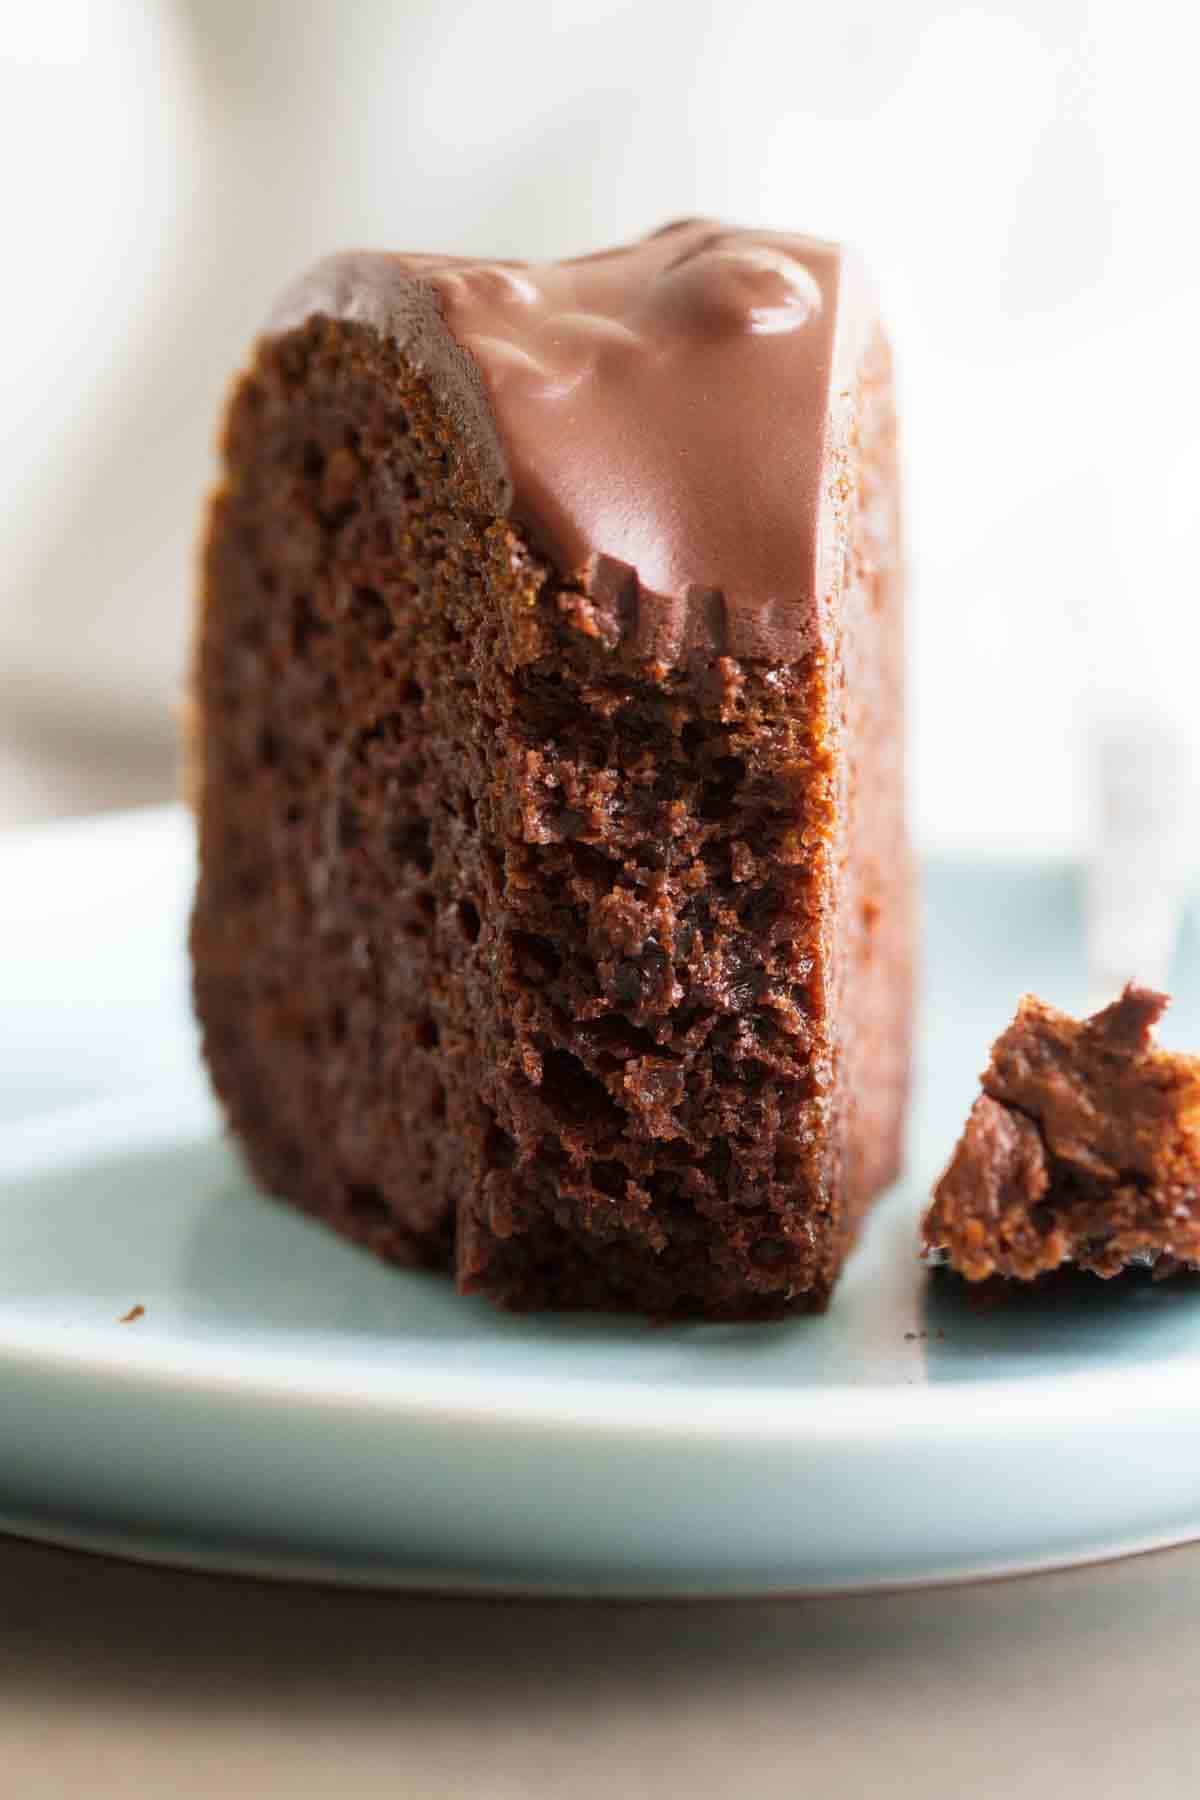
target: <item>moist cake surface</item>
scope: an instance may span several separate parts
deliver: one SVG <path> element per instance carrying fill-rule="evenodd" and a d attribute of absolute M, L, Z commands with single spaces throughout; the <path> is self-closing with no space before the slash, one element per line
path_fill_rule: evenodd
<path fill-rule="evenodd" d="M 912 906 L 902 789 L 902 591 L 890 359 L 861 275 L 839 250 L 815 241 L 689 222 L 609 255 L 536 268 L 360 253 L 327 260 L 285 296 L 231 400 L 207 543 L 195 680 L 201 872 L 192 926 L 195 994 L 210 1068 L 236 1134 L 263 1184 L 388 1257 L 454 1269 L 460 1284 L 511 1305 L 603 1306 L 745 1318 L 824 1304 L 868 1200 L 897 1172 L 910 1045 Z"/>

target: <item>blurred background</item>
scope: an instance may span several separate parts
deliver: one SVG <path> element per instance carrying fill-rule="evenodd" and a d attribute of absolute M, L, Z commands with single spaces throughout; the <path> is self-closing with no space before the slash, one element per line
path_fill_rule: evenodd
<path fill-rule="evenodd" d="M 222 393 L 274 294 L 297 268 L 331 247 L 355 244 L 538 257 L 585 251 L 694 211 L 854 240 L 875 270 L 898 348 L 909 476 L 913 789 L 917 834 L 926 848 L 1074 853 L 1088 837 L 1091 754 L 1099 719 L 1149 715 L 1192 741 L 1197 651 L 1196 497 L 1200 482 L 1200 254 L 1193 189 L 1199 164 L 1192 9 L 1065 0 L 973 5 L 937 0 L 405 0 L 48 0 L 0 9 L 0 149 L 6 273 L 0 301 L 4 512 L 0 522 L 0 824 L 169 796 L 175 784 L 174 718 L 186 664 L 196 528 Z"/>

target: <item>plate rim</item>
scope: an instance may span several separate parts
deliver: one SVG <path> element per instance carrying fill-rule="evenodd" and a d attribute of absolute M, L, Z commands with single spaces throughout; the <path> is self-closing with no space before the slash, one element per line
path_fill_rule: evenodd
<path fill-rule="evenodd" d="M 341 1356 L 324 1365 L 305 1355 L 301 1345 L 269 1347 L 231 1334 L 249 1359 L 229 1366 L 229 1336 L 209 1345 L 201 1336 L 180 1341 L 113 1322 L 61 1327 L 19 1308 L 0 1316 L 0 1363 L 10 1369 L 127 1382 L 137 1387 L 202 1389 L 217 1398 L 343 1409 L 428 1422 L 453 1418 L 475 1428 L 502 1422 L 546 1429 L 639 1432 L 693 1443 L 751 1439 L 770 1444 L 843 1444 L 868 1430 L 873 1437 L 899 1439 L 949 1425 L 969 1436 L 1018 1420 L 1027 1429 L 1089 1423 L 1102 1415 L 1118 1425 L 1122 1416 L 1200 1416 L 1200 1353 L 1162 1359 L 1148 1388 L 1143 1365 L 953 1380 L 819 1384 L 791 1389 L 745 1381 L 734 1386 L 596 1377 L 570 1383 L 552 1373 L 488 1374 L 436 1368 L 428 1359 L 376 1368 Z M 179 1086 L 168 1087 L 38 1114 L 9 1128 L 0 1161 L 0 1182 L 71 1165 L 80 1138 L 97 1129 L 107 1148 L 156 1142 L 156 1130 L 171 1142 L 210 1142 L 214 1122 L 228 1144 L 216 1107 Z M 701 1322 L 686 1325 L 690 1333 L 748 1328 Z M 801 1315 L 783 1326 L 802 1333 L 808 1321 Z M 652 1331 L 645 1320 L 629 1319 L 630 1331 Z M 23 1138 L 35 1153 L 27 1166 L 20 1155 Z M 259 1194 L 258 1204 L 283 1207 L 287 1203 Z"/>
<path fill-rule="evenodd" d="M 1035 1557 L 983 1560 L 967 1569 L 917 1573 L 886 1580 L 841 1581 L 829 1584 L 795 1583 L 707 1585 L 685 1581 L 656 1588 L 652 1583 L 600 1583 L 545 1577 L 540 1583 L 475 1571 L 367 1567 L 347 1559 L 248 1551 L 173 1539 L 161 1544 L 134 1530 L 100 1530 L 74 1525 L 43 1526 L 38 1520 L 6 1513 L 0 1505 L 0 1539 L 197 1575 L 437 1597 L 494 1599 L 567 1604 L 599 1602 L 618 1605 L 737 1605 L 901 1594 L 1033 1579 L 1046 1574 L 1079 1572 L 1138 1557 L 1162 1554 L 1200 1542 L 1200 1519 L 1192 1529 L 1130 1536 L 1107 1545 Z"/>
<path fill-rule="evenodd" d="M 1113 1512 L 1107 1533 L 1101 1506 L 1079 1537 L 1027 1536 L 986 1532 L 954 1549 L 941 1539 L 908 1574 L 840 1573 L 827 1582 L 796 1579 L 805 1557 L 753 1570 L 720 1557 L 687 1573 L 628 1565 L 611 1550 L 606 1576 L 571 1579 L 531 1557 L 515 1574 L 497 1563 L 488 1574 L 486 1538 L 467 1540 L 457 1569 L 414 1563 L 400 1540 L 388 1543 L 384 1564 L 365 1567 L 370 1551 L 349 1523 L 332 1557 L 315 1545 L 256 1549 L 231 1522 L 216 1541 L 169 1513 L 160 1538 L 116 1507 L 89 1526 L 86 1509 L 72 1516 L 70 1486 L 56 1518 L 33 1491 L 23 1506 L 17 1483 L 0 1503 L 0 1532 L 149 1562 L 274 1578 L 430 1591 L 627 1598 L 739 1598 L 864 1592 L 1012 1578 L 1171 1547 L 1200 1537 L 1200 1516 L 1193 1507 L 1195 1423 L 1200 1412 L 1200 1349 L 1157 1354 L 1150 1362 L 994 1375 L 929 1378 L 916 1351 L 910 1377 L 788 1386 L 743 1376 L 730 1386 L 697 1371 L 683 1384 L 669 1376 L 579 1375 L 549 1355 L 544 1368 L 504 1371 L 472 1358 L 464 1369 L 438 1365 L 436 1342 L 415 1340 L 378 1364 L 332 1335 L 286 1328 L 272 1344 L 249 1323 L 218 1322 L 210 1334 L 170 1317 L 164 1329 L 93 1318 L 38 1317 L 36 1298 L 15 1298 L 0 1314 L 0 1381 L 52 1413 L 83 1419 L 100 1398 L 112 1413 L 206 1410 L 219 1430 L 242 1411 L 320 1450 L 322 1420 L 380 1440 L 376 1470 L 412 1441 L 496 1452 L 518 1438 L 566 1468 L 574 1450 L 626 1459 L 626 1474 L 665 1459 L 703 1470 L 727 1452 L 734 1478 L 753 1495 L 764 1478 L 790 1500 L 809 1463 L 896 1465 L 925 1481 L 923 1457 L 951 1451 L 1008 1479 L 1005 1458 L 1070 1453 L 1070 1432 L 1093 1465 L 1122 1434 L 1135 1463 L 1142 1447 L 1166 1446 L 1160 1503 Z M 202 1072 L 190 1065 L 167 1079 L 131 1084 L 101 1100 L 43 1105 L 9 1122 L 0 1141 L 0 1180 L 85 1166 L 96 1156 L 155 1144 L 211 1143 L 222 1127 Z M 192 824 L 186 807 L 174 803 L 33 826 L 0 835 L 0 867 L 13 874 L 17 909 L 99 842 L 123 842 L 127 862 L 152 861 L 174 909 L 181 885 L 166 886 L 164 860 L 187 854 Z M 913 1211 L 895 1190 L 898 1255 L 908 1243 L 917 1266 L 915 1182 L 907 1184 Z M 45 1427 L 45 1456 L 66 1440 L 52 1415 Z M 782 1327 L 800 1334 L 812 1322 L 800 1316 Z M 688 1324 L 688 1335 L 737 1327 Z"/>

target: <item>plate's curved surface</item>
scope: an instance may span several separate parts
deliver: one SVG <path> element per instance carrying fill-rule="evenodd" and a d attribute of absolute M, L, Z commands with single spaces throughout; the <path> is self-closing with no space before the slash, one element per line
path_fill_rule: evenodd
<path fill-rule="evenodd" d="M 352 1581 L 606 1593 L 768 1592 L 950 1579 L 1068 1562 L 1200 1536 L 1200 1282 L 1066 1280 L 1056 1291 L 990 1309 L 916 1263 L 914 1226 L 922 1195 L 960 1124 L 988 1043 L 1024 986 L 1068 1006 L 1081 999 L 1075 883 L 1066 869 L 935 867 L 929 877 L 926 1018 L 909 1181 L 879 1207 L 826 1317 L 778 1325 L 666 1328 L 596 1317 L 513 1317 L 456 1297 L 439 1278 L 391 1271 L 253 1192 L 225 1144 L 195 1058 L 181 943 L 192 852 L 184 815 L 168 810 L 39 830 L 0 844 L 0 1429 L 0 1522 L 11 1530 L 204 1566 Z M 1200 1042 L 1200 958 L 1184 947 L 1170 1040 Z"/>

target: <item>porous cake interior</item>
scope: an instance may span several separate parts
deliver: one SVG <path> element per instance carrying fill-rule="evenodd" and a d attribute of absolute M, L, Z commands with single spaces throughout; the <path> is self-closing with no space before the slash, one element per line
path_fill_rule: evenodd
<path fill-rule="evenodd" d="M 1200 1263 L 1200 1058 L 1163 1050 L 1153 1040 L 1153 1028 L 1167 1004 L 1166 996 L 1130 984 L 1117 1001 L 1079 1022 L 1031 995 L 1024 996 L 1012 1023 L 996 1042 L 976 1101 L 924 1221 L 924 1242 L 973 1282 L 997 1276 L 1030 1282 L 1068 1261 L 1108 1279 L 1132 1263 L 1152 1263 L 1160 1275 Z"/>
<path fill-rule="evenodd" d="M 894 1167 L 908 1000 L 892 951 L 904 956 L 902 831 L 891 790 L 863 800 L 857 855 L 845 825 L 847 795 L 877 772 L 843 750 L 851 709 L 898 694 L 898 626 L 850 699 L 837 633 L 796 665 L 747 664 L 716 656 L 682 670 L 634 664 L 621 650 L 619 617 L 563 586 L 508 521 L 491 516 L 427 387 L 389 344 L 364 327 L 319 318 L 262 348 L 234 397 L 207 555 L 198 665 L 201 877 L 193 923 L 197 1003 L 213 1078 L 262 1182 L 390 1258 L 455 1267 L 460 1283 L 517 1306 L 561 1303 L 741 1317 L 824 1303 L 857 1213 Z M 868 632 L 880 604 L 863 544 L 857 604 Z M 876 1089 L 864 1095 L 855 1058 L 874 1057 Z"/>

